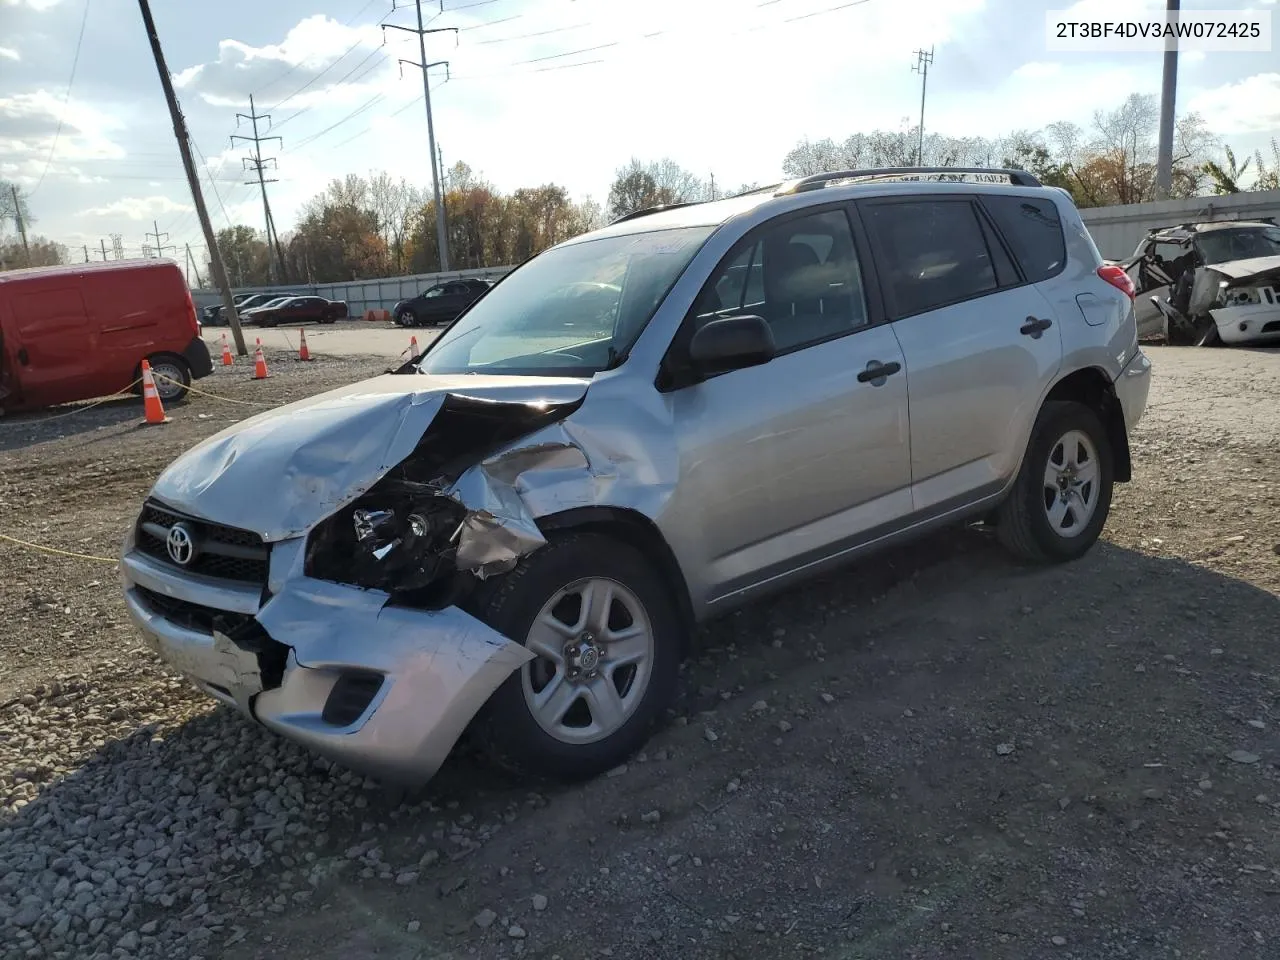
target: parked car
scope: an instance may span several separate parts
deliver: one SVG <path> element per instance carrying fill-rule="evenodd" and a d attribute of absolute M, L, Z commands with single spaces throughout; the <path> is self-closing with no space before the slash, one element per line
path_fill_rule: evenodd
<path fill-rule="evenodd" d="M 458 321 L 399 371 L 275 409 L 223 430 L 178 459 L 155 481 L 121 559 L 129 613 L 153 647 L 210 695 L 270 728 L 366 773 L 412 783 L 431 777 L 467 727 L 491 753 L 524 769 L 577 778 L 610 769 L 639 749 L 671 703 L 695 625 L 783 587 L 945 525 L 981 521 L 1020 559 L 1048 563 L 1075 560 L 1092 548 L 1107 518 L 1114 484 L 1131 479 L 1129 434 L 1145 410 L 1151 366 L 1138 344 L 1129 279 L 1104 264 L 1068 194 L 1019 171 L 980 172 L 1005 184 L 963 182 L 974 170 L 917 168 L 824 174 L 726 200 L 641 212 L 542 252 L 502 279 Z M 614 298 L 608 330 L 548 329 L 544 306 L 583 284 Z"/>
<path fill-rule="evenodd" d="M 1128 260 L 1122 264 L 1135 283 L 1138 296 L 1136 306 L 1140 338 L 1162 337 L 1171 345 L 1280 342 L 1280 227 L 1269 220 L 1241 221 L 1194 222 L 1151 230 Z"/>
<path fill-rule="evenodd" d="M 310 322 L 329 324 L 346 317 L 348 308 L 345 301 L 333 301 L 317 296 L 288 296 L 277 298 L 245 312 L 242 316 L 249 324 L 273 327 L 282 324 L 296 324 Z"/>
<path fill-rule="evenodd" d="M 444 324 L 451 322 L 494 284 L 491 280 L 478 278 L 466 278 L 437 284 L 423 291 L 416 297 L 399 301 L 391 312 L 395 322 L 405 327 Z"/>
<path fill-rule="evenodd" d="M 125 390 L 140 376 L 140 362 L 146 358 L 157 375 L 157 391 L 165 402 L 184 397 L 193 379 L 207 376 L 213 370 L 208 349 L 200 336 L 196 310 L 181 268 L 171 260 L 148 259 L 25 269 L 0 273 L 0 409 L 7 411 L 40 407 L 106 396 Z"/>
<path fill-rule="evenodd" d="M 237 307 L 237 313 L 242 308 L 246 308 L 263 303 L 277 296 L 276 294 L 233 294 L 233 301 Z M 224 314 L 225 306 L 220 302 L 205 307 L 202 312 L 203 320 L 206 325 L 218 325 L 226 322 Z"/>

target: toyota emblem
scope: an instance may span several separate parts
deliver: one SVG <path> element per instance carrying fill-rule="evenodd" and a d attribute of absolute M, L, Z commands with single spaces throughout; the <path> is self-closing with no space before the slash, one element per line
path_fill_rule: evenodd
<path fill-rule="evenodd" d="M 177 565 L 186 566 L 190 564 L 194 558 L 196 553 L 195 537 L 190 527 L 184 523 L 178 522 L 170 530 L 166 539 L 166 550 L 171 560 Z"/>

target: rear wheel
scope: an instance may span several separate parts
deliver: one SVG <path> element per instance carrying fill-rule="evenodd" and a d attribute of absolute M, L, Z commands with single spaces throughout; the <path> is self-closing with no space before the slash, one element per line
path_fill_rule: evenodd
<path fill-rule="evenodd" d="M 1006 547 L 1022 559 L 1037 562 L 1064 562 L 1082 557 L 1098 539 L 1109 513 L 1113 482 L 1112 449 L 1104 427 L 1093 410 L 1077 402 L 1047 402 L 1039 413 L 1021 469 L 1011 492 L 997 512 L 997 534 Z"/>
<path fill-rule="evenodd" d="M 162 402 L 176 402 L 186 397 L 191 383 L 190 369 L 184 360 L 172 355 L 158 355 L 147 358 L 156 384 L 157 392 Z"/>
<path fill-rule="evenodd" d="M 510 768 L 572 779 L 594 776 L 622 763 L 643 745 L 675 695 L 682 627 L 667 583 L 636 548 L 597 534 L 579 534 L 555 540 L 526 557 L 510 574 L 488 581 L 493 587 L 477 596 L 477 615 L 504 635 L 517 639 L 536 655 L 497 690 L 485 708 L 478 730 L 483 746 L 500 762 Z"/>

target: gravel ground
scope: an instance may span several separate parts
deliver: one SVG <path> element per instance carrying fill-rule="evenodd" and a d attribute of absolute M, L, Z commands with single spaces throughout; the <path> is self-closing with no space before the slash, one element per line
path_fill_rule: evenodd
<path fill-rule="evenodd" d="M 222 370 L 197 385 L 216 394 L 170 408 L 171 424 L 143 429 L 137 401 L 113 402 L 53 420 L 46 415 L 0 419 L 0 533 L 104 561 L 50 555 L 0 543 L 0 853 L 0 957 L 412 958 L 473 956 L 762 958 L 805 957 L 1274 957 L 1280 954 L 1280 698 L 1280 356 L 1274 352 L 1156 348 L 1152 407 L 1134 439 L 1135 483 L 1119 488 L 1104 543 L 1082 562 L 1045 571 L 1017 568 L 980 533 L 953 531 L 790 592 L 704 628 L 673 720 L 627 768 L 577 788 L 505 779 L 460 752 L 425 792 L 405 798 L 328 764 L 210 704 L 146 653 L 126 620 L 112 558 L 152 479 L 179 451 L 256 408 L 229 402 L 276 404 L 381 371 L 387 361 L 325 359 L 306 365 L 269 355 L 273 378 L 261 384 Z"/>

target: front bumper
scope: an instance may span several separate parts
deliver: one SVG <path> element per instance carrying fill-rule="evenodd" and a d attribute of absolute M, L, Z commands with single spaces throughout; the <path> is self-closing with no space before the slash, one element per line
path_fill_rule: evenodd
<path fill-rule="evenodd" d="M 1227 344 L 1255 343 L 1259 344 L 1280 342 L 1280 306 L 1270 303 L 1260 303 L 1213 309 L 1210 314 L 1217 327 L 1220 339 Z"/>
<path fill-rule="evenodd" d="M 510 673 L 533 657 L 524 649 L 456 607 L 430 611 L 388 606 L 386 594 L 292 575 L 263 603 L 256 588 L 232 588 L 178 572 L 127 544 L 122 563 L 126 604 L 131 618 L 158 655 L 208 694 L 276 732 L 357 771 L 384 780 L 414 785 L 424 783 L 436 773 L 470 720 Z M 227 612 L 241 623 L 235 630 L 200 629 L 169 614 L 175 604 Z M 271 579 L 300 558 L 301 541 L 290 541 L 273 551 Z"/>
<path fill-rule="evenodd" d="M 211 375 L 213 367 L 211 356 L 207 345 L 198 334 L 189 343 L 183 352 L 183 356 L 186 361 L 194 379 L 199 379 Z"/>
<path fill-rule="evenodd" d="M 1131 432 L 1144 415 L 1149 395 L 1152 365 L 1150 360 L 1139 347 L 1115 381 L 1115 389 L 1123 411 L 1126 429 Z"/>

